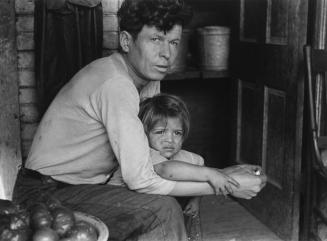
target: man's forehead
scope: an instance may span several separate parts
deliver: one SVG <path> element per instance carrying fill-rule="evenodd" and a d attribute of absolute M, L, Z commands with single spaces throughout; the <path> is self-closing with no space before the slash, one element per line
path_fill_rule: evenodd
<path fill-rule="evenodd" d="M 160 30 L 156 27 L 154 26 L 144 25 L 140 33 L 143 33 L 151 35 L 152 34 L 156 34 L 162 36 L 170 35 L 173 36 L 180 36 L 182 32 L 182 26 L 180 25 L 174 25 L 173 28 L 167 31 Z"/>

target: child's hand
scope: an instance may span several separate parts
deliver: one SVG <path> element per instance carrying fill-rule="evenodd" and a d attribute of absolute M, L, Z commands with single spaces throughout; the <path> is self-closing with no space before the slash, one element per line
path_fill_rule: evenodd
<path fill-rule="evenodd" d="M 211 168 L 212 172 L 210 172 L 208 181 L 211 186 L 212 186 L 214 190 L 216 195 L 222 195 L 220 194 L 226 195 L 233 192 L 234 189 L 239 187 L 239 183 L 236 180 L 220 171 L 220 170 L 215 168 Z"/>
<path fill-rule="evenodd" d="M 188 216 L 194 217 L 199 215 L 200 203 L 200 198 L 198 197 L 197 197 L 190 199 L 190 200 L 186 206 L 184 210 L 184 214 Z"/>

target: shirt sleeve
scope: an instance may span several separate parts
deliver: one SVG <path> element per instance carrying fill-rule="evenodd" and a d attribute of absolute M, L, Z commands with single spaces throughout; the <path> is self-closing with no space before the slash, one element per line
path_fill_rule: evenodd
<path fill-rule="evenodd" d="M 144 132 L 143 126 L 138 117 L 139 105 L 139 95 L 133 83 L 129 80 L 122 78 L 114 81 L 106 81 L 94 97 L 94 108 L 97 108 L 97 112 L 107 131 L 110 144 L 115 155 L 120 165 L 122 176 L 124 181 L 129 188 L 138 192 L 165 195 L 169 194 L 177 182 L 164 179 L 155 173 L 150 156 L 150 150 L 147 138 Z"/>
<path fill-rule="evenodd" d="M 150 157 L 152 161 L 152 164 L 155 165 L 163 162 L 168 161 L 168 159 L 161 155 L 160 152 L 152 148 L 150 148 Z"/>
<path fill-rule="evenodd" d="M 191 152 L 184 150 L 180 150 L 179 152 L 174 155 L 171 159 L 172 160 L 182 161 L 184 162 L 191 163 L 191 164 L 203 166 L 204 165 L 204 161 L 203 157 L 199 155 L 192 152 Z"/>

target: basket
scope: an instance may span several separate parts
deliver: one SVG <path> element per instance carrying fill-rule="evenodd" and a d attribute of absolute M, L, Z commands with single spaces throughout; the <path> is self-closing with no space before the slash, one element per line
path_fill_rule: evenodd
<path fill-rule="evenodd" d="M 105 223 L 98 218 L 89 214 L 75 211 L 74 213 L 76 221 L 84 221 L 89 223 L 93 225 L 95 228 L 98 234 L 98 241 L 107 241 L 109 237 L 109 232 L 108 228 Z"/>

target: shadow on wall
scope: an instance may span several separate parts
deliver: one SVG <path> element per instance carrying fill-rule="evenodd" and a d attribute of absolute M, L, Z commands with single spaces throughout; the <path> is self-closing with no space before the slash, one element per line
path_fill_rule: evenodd
<path fill-rule="evenodd" d="M 190 133 L 188 139 L 185 141 L 184 148 L 199 154 L 204 157 L 206 165 L 220 168 L 228 165 L 227 161 L 230 160 L 231 155 L 230 150 L 231 142 L 230 138 L 231 128 L 231 103 L 230 98 L 231 88 L 230 79 L 226 78 L 227 79 L 199 79 L 177 80 L 161 81 L 161 88 L 162 92 L 178 95 L 187 103 L 191 116 L 191 124 Z"/>

